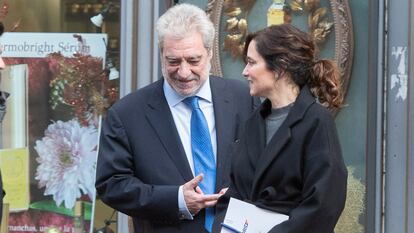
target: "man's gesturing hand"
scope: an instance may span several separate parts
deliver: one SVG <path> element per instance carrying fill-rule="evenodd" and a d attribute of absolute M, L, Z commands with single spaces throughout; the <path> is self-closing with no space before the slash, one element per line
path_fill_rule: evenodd
<path fill-rule="evenodd" d="M 188 182 L 183 185 L 183 189 L 184 199 L 186 203 L 188 209 L 192 215 L 196 215 L 201 209 L 208 207 L 214 206 L 217 202 L 218 198 L 222 195 L 218 194 L 209 194 L 205 195 L 198 186 L 198 185 L 203 179 L 203 174 L 200 174 Z"/>

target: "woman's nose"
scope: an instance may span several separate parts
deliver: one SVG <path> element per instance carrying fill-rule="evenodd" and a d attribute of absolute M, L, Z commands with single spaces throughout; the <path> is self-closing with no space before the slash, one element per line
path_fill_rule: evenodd
<path fill-rule="evenodd" d="M 246 79 L 248 76 L 248 70 L 247 65 L 246 65 L 242 72 L 242 74 Z"/>

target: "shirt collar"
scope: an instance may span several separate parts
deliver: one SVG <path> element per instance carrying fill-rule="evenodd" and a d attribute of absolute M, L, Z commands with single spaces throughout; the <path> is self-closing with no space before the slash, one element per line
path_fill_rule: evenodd
<path fill-rule="evenodd" d="M 183 96 L 176 92 L 167 81 L 168 80 L 164 80 L 163 88 L 165 97 L 169 106 L 174 107 L 181 102 L 186 98 L 190 96 Z M 212 101 L 212 97 L 209 78 L 207 78 L 207 79 L 198 91 L 198 92 L 194 94 L 194 95 L 199 97 L 211 103 Z"/>

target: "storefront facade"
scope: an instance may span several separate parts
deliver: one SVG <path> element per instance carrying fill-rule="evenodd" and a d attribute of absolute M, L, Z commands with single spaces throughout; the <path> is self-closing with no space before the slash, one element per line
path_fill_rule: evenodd
<path fill-rule="evenodd" d="M 2 157 L 5 152 L 24 157 L 25 178 L 18 180 L 25 187 L 22 207 L 11 207 L 9 232 L 19 232 L 25 229 L 18 221 L 28 221 L 27 226 L 45 230 L 52 221 L 27 220 L 34 216 L 57 218 L 63 216 L 60 221 L 67 221 L 60 230 L 74 226 L 73 219 L 77 219 L 75 207 L 80 199 L 83 204 L 82 220 L 96 230 L 105 226 L 105 220 L 109 220 L 110 228 L 118 232 L 128 232 L 128 217 L 114 212 L 98 200 L 94 201 L 93 194 L 80 188 L 75 201 L 59 198 L 57 193 L 47 192 L 48 180 L 41 175 L 47 167 L 40 162 L 46 159 L 47 149 L 42 146 L 48 138 L 48 132 L 67 127 L 78 127 L 80 132 L 90 132 L 97 138 L 100 116 L 107 107 L 119 98 L 160 78 L 159 52 L 154 26 L 159 15 L 176 3 L 192 3 L 208 11 L 219 32 L 214 52 L 212 73 L 228 78 L 242 79 L 241 72 L 243 63 L 238 55 L 225 47 L 227 37 L 241 32 L 227 30 L 229 15 L 223 0 L 140 0 L 136 1 L 126 0 L 115 1 L 101 0 L 22 0 L 4 1 L 0 3 L 8 9 L 2 20 L 6 27 L 6 33 L 0 38 L 5 62 L 10 68 L 2 72 L 1 90 L 12 94 L 6 99 L 7 117 L 2 124 Z M 414 8 L 410 1 L 338 0 L 320 0 L 318 8 L 327 8 L 325 20 L 334 26 L 319 45 L 321 56 L 336 60 L 342 67 L 346 106 L 335 113 L 344 157 L 349 172 L 347 201 L 346 208 L 337 227 L 337 232 L 414 232 L 414 124 L 413 99 L 414 85 L 412 81 L 413 51 L 411 45 L 414 40 L 413 31 Z M 272 4 L 281 1 L 259 0 L 248 6 L 243 5 L 246 0 L 233 1 L 240 7 L 242 14 L 234 16 L 236 20 L 246 20 L 249 32 L 266 26 Z M 316 12 L 310 10 L 292 10 L 293 4 L 305 4 L 313 1 L 288 1 L 283 1 L 290 9 L 291 22 L 304 30 L 308 30 L 308 15 Z M 56 40 L 57 44 L 44 55 L 39 55 L 41 39 L 47 42 Z M 24 43 L 33 45 L 37 53 L 29 56 L 18 52 L 13 46 L 24 48 Z M 4 80 L 20 72 L 23 79 L 20 89 L 16 89 L 16 84 Z M 100 13 L 105 15 L 101 26 L 97 26 L 90 19 Z M 19 105 L 21 109 L 14 116 L 23 116 L 19 123 L 10 116 Z M 10 98 L 19 91 L 25 96 L 19 102 Z M 96 73 L 81 76 L 94 68 Z M 9 171 L 2 166 L 3 177 Z M 50 33 L 62 35 L 55 39 Z M 53 204 L 65 208 L 52 208 Z M 63 54 L 67 49 L 71 54 Z M 77 89 L 75 85 L 85 85 Z M 40 36 L 39 42 L 33 39 Z"/>

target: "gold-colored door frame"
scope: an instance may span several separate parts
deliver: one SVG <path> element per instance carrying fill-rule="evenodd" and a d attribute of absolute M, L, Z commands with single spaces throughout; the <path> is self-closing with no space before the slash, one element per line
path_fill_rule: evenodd
<path fill-rule="evenodd" d="M 353 30 L 350 8 L 349 7 L 348 0 L 329 0 L 330 4 L 330 8 L 332 13 L 335 31 L 335 57 L 334 59 L 338 65 L 342 79 L 342 89 L 345 95 L 349 85 L 349 83 L 352 67 L 354 45 Z M 222 76 L 222 70 L 221 66 L 219 36 L 222 17 L 223 5 L 225 0 L 209 0 L 207 6 L 206 10 L 214 24 L 216 32 L 213 49 L 212 67 L 211 71 L 213 75 Z"/>

